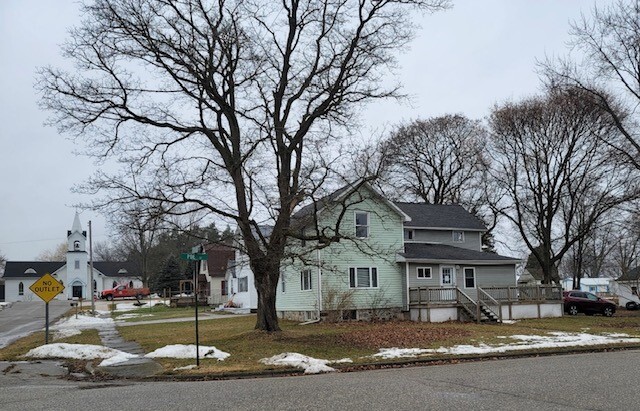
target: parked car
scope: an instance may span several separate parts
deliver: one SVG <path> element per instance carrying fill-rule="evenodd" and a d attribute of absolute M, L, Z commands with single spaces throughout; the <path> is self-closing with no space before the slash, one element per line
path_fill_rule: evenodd
<path fill-rule="evenodd" d="M 150 291 L 148 287 L 138 288 L 132 288 L 127 285 L 123 284 L 116 287 L 112 289 L 107 289 L 103 290 L 101 294 L 101 298 L 106 300 L 111 301 L 116 298 L 135 298 L 139 300 L 149 295 Z"/>
<path fill-rule="evenodd" d="M 602 298 L 588 292 L 577 290 L 563 291 L 564 311 L 571 315 L 576 315 L 581 312 L 587 315 L 600 314 L 609 317 L 613 315 L 616 310 L 616 306 L 614 302 Z"/>

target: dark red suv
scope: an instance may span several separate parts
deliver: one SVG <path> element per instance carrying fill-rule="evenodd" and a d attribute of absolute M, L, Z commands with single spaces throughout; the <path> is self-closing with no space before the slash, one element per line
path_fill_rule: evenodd
<path fill-rule="evenodd" d="M 585 315 L 601 314 L 610 318 L 615 313 L 616 309 L 616 305 L 611 301 L 599 297 L 591 293 L 579 290 L 563 291 L 564 311 L 571 315 L 576 315 L 580 312 L 587 314 Z"/>

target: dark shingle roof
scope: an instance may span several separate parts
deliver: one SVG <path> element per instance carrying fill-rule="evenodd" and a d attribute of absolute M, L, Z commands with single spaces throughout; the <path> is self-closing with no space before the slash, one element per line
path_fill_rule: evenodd
<path fill-rule="evenodd" d="M 66 261 L 58 262 L 28 261 L 7 261 L 3 278 L 15 278 L 19 277 L 34 278 L 38 278 L 47 273 L 53 274 L 57 270 L 66 265 Z M 25 274 L 25 271 L 31 268 L 37 272 L 34 274 Z"/>
<path fill-rule="evenodd" d="M 396 205 L 405 213 L 411 217 L 412 221 L 404 223 L 405 227 L 414 227 L 444 229 L 461 229 L 486 231 L 486 227 L 482 221 L 459 205 L 438 205 L 423 203 L 413 203 L 395 202 Z"/>
<path fill-rule="evenodd" d="M 479 261 L 512 263 L 516 263 L 521 260 L 499 255 L 494 253 L 470 250 L 452 246 L 437 244 L 430 244 L 408 243 L 405 246 L 405 252 L 399 254 L 408 260 L 466 261 Z"/>
<path fill-rule="evenodd" d="M 229 261 L 235 259 L 235 249 L 231 247 L 221 244 L 209 244 L 204 246 L 206 252 L 208 256 L 207 266 L 208 272 L 211 277 L 225 277 Z"/>
<path fill-rule="evenodd" d="M 303 207 L 294 213 L 292 217 L 294 221 L 299 222 L 304 222 L 313 215 L 315 209 L 320 210 L 333 202 L 349 189 L 354 187 L 349 185 L 345 185 L 337 190 Z"/>
<path fill-rule="evenodd" d="M 94 261 L 93 265 L 95 269 L 99 271 L 106 276 L 113 277 L 139 277 L 140 275 L 136 264 L 132 262 L 116 262 Z M 120 273 L 119 274 L 120 270 L 126 270 L 126 273 Z"/>
<path fill-rule="evenodd" d="M 52 274 L 67 264 L 65 261 L 61 262 L 25 261 L 19 262 L 13 261 L 7 261 L 3 278 L 16 278 L 20 277 L 33 278 L 38 278 L 47 273 Z M 95 269 L 107 276 L 112 277 L 135 277 L 139 276 L 138 270 L 135 263 L 129 262 L 109 262 L 99 261 L 93 263 Z M 34 274 L 24 274 L 30 267 L 37 272 Z M 119 273 L 123 268 L 128 273 Z"/>
<path fill-rule="evenodd" d="M 622 275 L 615 281 L 636 281 L 639 279 L 640 275 L 640 267 L 636 267 L 628 272 L 628 273 Z"/>

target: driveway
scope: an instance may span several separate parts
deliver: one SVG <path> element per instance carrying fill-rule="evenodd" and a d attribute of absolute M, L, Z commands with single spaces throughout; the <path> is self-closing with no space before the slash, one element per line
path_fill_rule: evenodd
<path fill-rule="evenodd" d="M 4 347 L 16 340 L 37 331 L 45 329 L 45 303 L 41 301 L 30 301 L 28 302 L 14 302 L 11 307 L 0 310 L 0 348 Z M 52 324 L 66 312 L 71 308 L 69 301 L 53 300 L 49 304 L 49 323 Z"/>

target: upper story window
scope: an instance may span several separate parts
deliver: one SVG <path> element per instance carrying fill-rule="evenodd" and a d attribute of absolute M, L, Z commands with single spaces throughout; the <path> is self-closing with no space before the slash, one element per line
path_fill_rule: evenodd
<path fill-rule="evenodd" d="M 238 278 L 238 292 L 247 292 L 248 290 L 248 277 L 245 276 L 245 277 Z"/>
<path fill-rule="evenodd" d="M 458 243 L 463 243 L 464 241 L 464 232 L 462 231 L 453 231 L 453 242 Z"/>
<path fill-rule="evenodd" d="M 20 282 L 18 286 L 18 295 L 24 295 L 24 286 L 23 282 Z"/>
<path fill-rule="evenodd" d="M 404 233 L 405 240 L 413 240 L 415 235 L 415 234 L 414 230 L 410 229 L 409 230 L 405 230 Z"/>
<path fill-rule="evenodd" d="M 74 263 L 74 268 L 76 269 L 80 269 L 80 262 L 79 260 L 75 260 Z"/>
<path fill-rule="evenodd" d="M 364 212 L 356 211 L 355 214 L 355 226 L 356 238 L 369 238 L 369 212 Z"/>
<path fill-rule="evenodd" d="M 75 242 L 74 240 L 74 250 L 76 251 L 80 250 L 80 242 L 76 240 Z"/>

